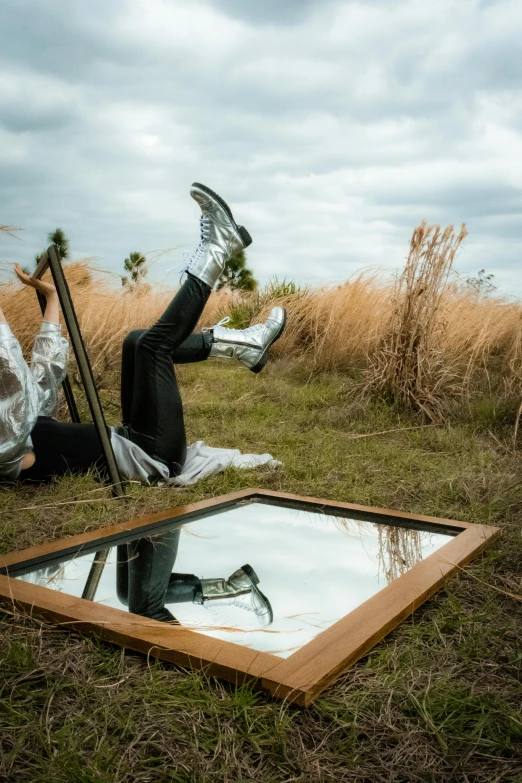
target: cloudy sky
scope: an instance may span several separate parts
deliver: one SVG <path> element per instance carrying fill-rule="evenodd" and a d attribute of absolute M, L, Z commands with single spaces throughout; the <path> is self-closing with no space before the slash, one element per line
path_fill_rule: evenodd
<path fill-rule="evenodd" d="M 152 268 L 155 279 L 169 281 L 177 273 L 165 271 L 198 243 L 198 209 L 187 193 L 193 180 L 201 181 L 223 195 L 255 239 L 247 258 L 261 282 L 275 275 L 305 282 L 342 281 L 365 266 L 395 270 L 403 263 L 412 229 L 422 220 L 442 224 L 466 222 L 470 233 L 456 264 L 464 278 L 484 267 L 494 275 L 500 293 L 522 295 L 522 55 L 522 6 L 519 0 L 365 0 L 361 2 L 306 0 L 2 0 L 0 30 L 0 223 L 21 226 L 20 240 L 0 237 L 0 259 L 28 263 L 46 244 L 46 232 L 60 225 L 70 238 L 73 257 L 96 256 L 100 265 L 117 272 L 129 251 L 177 247 Z"/>

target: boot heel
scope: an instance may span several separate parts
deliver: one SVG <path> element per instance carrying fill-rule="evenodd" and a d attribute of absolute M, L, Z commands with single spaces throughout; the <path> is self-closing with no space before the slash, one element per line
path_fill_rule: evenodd
<path fill-rule="evenodd" d="M 238 226 L 238 232 L 245 248 L 252 244 L 252 240 L 253 241 L 251 236 L 244 226 Z"/>
<path fill-rule="evenodd" d="M 286 326 L 287 317 L 285 309 L 284 318 L 281 326 L 279 330 L 270 343 L 266 348 L 259 361 L 254 367 L 250 368 L 251 372 L 257 374 L 261 372 L 265 366 L 268 360 L 268 352 L 270 348 L 281 336 Z"/>
<path fill-rule="evenodd" d="M 268 353 L 266 352 L 263 358 L 253 367 L 249 369 L 255 374 L 257 374 L 261 372 L 264 368 L 268 361 Z"/>

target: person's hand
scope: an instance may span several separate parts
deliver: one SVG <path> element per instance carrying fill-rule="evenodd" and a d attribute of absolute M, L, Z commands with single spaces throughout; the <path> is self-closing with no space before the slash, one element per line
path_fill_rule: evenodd
<path fill-rule="evenodd" d="M 37 278 L 24 272 L 18 263 L 16 263 L 14 269 L 15 272 L 20 281 L 25 285 L 33 288 L 40 292 L 47 298 L 52 295 L 56 295 L 56 289 L 53 283 L 37 279 Z"/>

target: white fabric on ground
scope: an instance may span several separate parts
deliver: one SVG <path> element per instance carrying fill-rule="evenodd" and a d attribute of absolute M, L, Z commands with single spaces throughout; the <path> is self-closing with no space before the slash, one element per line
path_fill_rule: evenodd
<path fill-rule="evenodd" d="M 187 448 L 187 458 L 181 475 L 168 479 L 167 483 L 181 486 L 194 484 L 198 481 L 212 474 L 223 471 L 230 466 L 238 468 L 253 468 L 267 464 L 275 466 L 282 464 L 269 454 L 243 454 L 237 449 L 229 449 L 208 447 L 203 441 L 198 441 Z"/>
<path fill-rule="evenodd" d="M 123 478 L 129 480 L 135 480 L 147 485 L 167 486 L 171 485 L 184 486 L 194 484 L 206 477 L 224 470 L 230 466 L 241 468 L 254 468 L 266 464 L 275 466 L 281 464 L 269 454 L 243 454 L 237 449 L 212 448 L 206 445 L 202 440 L 187 447 L 187 456 L 182 473 L 176 477 L 170 477 L 167 466 L 151 457 L 138 446 L 119 434 L 111 427 L 111 439 L 118 467 Z"/>

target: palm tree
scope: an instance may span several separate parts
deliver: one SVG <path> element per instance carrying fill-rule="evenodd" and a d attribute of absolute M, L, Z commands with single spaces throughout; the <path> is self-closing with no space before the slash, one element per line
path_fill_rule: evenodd
<path fill-rule="evenodd" d="M 48 232 L 48 240 L 57 247 L 58 253 L 60 259 L 65 259 L 69 257 L 69 241 L 62 229 L 56 228 L 54 232 Z"/>
<path fill-rule="evenodd" d="M 240 250 L 238 253 L 227 261 L 218 282 L 218 289 L 228 287 L 234 290 L 253 291 L 257 289 L 257 282 L 253 276 L 252 271 L 246 266 L 247 258 L 244 250 Z"/>
<path fill-rule="evenodd" d="M 141 252 L 132 252 L 124 261 L 124 268 L 130 274 L 128 275 L 122 276 L 122 286 L 134 287 L 140 284 L 143 280 L 148 272 L 147 259 Z"/>

